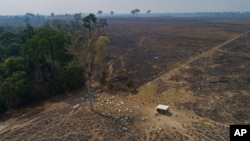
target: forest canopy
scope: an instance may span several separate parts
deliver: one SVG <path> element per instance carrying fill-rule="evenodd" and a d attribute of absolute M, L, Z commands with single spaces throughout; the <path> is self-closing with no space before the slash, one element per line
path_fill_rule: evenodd
<path fill-rule="evenodd" d="M 68 22 L 56 19 L 49 20 L 42 26 L 34 28 L 27 19 L 25 27 L 16 27 L 2 26 L 0 32 L 0 112 L 4 110 L 10 109 L 25 105 L 45 98 L 78 88 L 83 87 L 87 78 L 85 74 L 88 63 L 92 63 L 91 65 L 96 62 L 100 63 L 104 56 L 105 47 L 109 41 L 108 37 L 102 35 L 99 28 L 105 26 L 98 24 L 98 20 L 93 13 L 83 18 L 82 18 L 80 14 L 75 14 L 73 21 Z M 80 54 L 82 58 L 79 58 L 79 53 L 75 54 L 71 52 L 79 49 L 87 51 L 87 48 L 89 51 L 91 47 L 92 49 L 91 55 L 93 55 L 94 60 L 91 62 L 84 61 L 79 59 L 89 59 L 86 54 Z M 97 20 L 92 23 L 91 18 Z M 91 39 L 92 43 L 90 44 L 87 42 Z M 79 39 L 75 40 L 76 35 Z"/>

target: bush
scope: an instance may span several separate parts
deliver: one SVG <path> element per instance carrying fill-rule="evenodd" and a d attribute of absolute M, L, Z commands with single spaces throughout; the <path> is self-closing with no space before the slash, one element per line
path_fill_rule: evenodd
<path fill-rule="evenodd" d="M 114 85 L 110 83 L 108 83 L 107 86 L 107 90 L 111 91 L 114 87 Z"/>
<path fill-rule="evenodd" d="M 133 80 L 129 78 L 126 82 L 126 86 L 130 89 L 134 86 L 134 81 Z"/>

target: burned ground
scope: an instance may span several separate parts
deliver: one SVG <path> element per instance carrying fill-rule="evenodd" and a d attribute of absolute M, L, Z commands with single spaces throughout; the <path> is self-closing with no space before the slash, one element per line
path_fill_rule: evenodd
<path fill-rule="evenodd" d="M 227 19 L 185 18 L 110 18 L 108 27 L 104 29 L 111 40 L 105 62 L 109 78 L 109 82 L 114 88 L 98 94 L 94 102 L 95 113 L 88 111 L 88 104 L 79 91 L 66 93 L 65 96 L 58 96 L 43 102 L 39 105 L 35 105 L 16 111 L 15 115 L 8 113 L 2 116 L 0 124 L 0 140 L 132 140 L 215 140 L 224 141 L 229 140 L 229 124 L 249 124 L 250 94 L 250 48 L 250 34 L 248 30 L 250 26 L 250 20 Z M 159 104 L 166 104 L 170 106 L 171 116 L 160 115 L 155 116 L 155 106 Z M 128 79 L 132 79 L 138 92 L 132 95 L 125 84 Z"/>

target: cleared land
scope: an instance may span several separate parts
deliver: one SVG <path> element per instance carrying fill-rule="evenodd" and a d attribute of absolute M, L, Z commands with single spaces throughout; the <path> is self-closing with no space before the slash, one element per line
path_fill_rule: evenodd
<path fill-rule="evenodd" d="M 96 113 L 90 112 L 86 101 L 78 91 L 68 93 L 63 96 L 58 96 L 18 111 L 13 111 L 2 115 L 0 125 L 0 140 L 106 140 L 208 140 L 225 141 L 229 140 L 229 124 L 250 124 L 250 34 L 248 30 L 250 26 L 250 21 L 246 20 L 213 19 L 149 18 L 122 18 L 120 19 L 109 19 L 109 26 L 105 29 L 111 40 L 108 50 L 108 58 L 105 60 L 109 71 L 109 80 L 114 86 L 113 92 L 108 91 L 98 94 L 94 103 L 95 105 Z M 171 115 L 166 116 L 162 115 L 155 116 L 155 107 L 158 103 L 170 105 Z M 125 84 L 128 79 L 132 79 L 138 91 L 136 94 L 130 94 Z"/>

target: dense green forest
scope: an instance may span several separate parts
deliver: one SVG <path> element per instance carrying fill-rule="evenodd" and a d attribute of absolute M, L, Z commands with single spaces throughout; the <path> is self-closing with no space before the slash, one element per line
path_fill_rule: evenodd
<path fill-rule="evenodd" d="M 49 20 L 42 26 L 38 27 L 33 27 L 28 19 L 24 21 L 27 25 L 24 27 L 16 27 L 4 26 L 0 27 L 0 112 L 6 110 L 19 107 L 33 102 L 77 88 L 83 87 L 93 74 L 93 65 L 100 65 L 105 53 L 105 46 L 110 42 L 106 36 L 102 36 L 101 28 L 107 25 L 107 21 L 103 19 L 98 20 L 94 14 L 90 14 L 82 19 L 81 14 L 75 14 L 72 21 L 68 22 L 57 19 Z M 101 71 L 97 77 L 103 78 Z"/>

